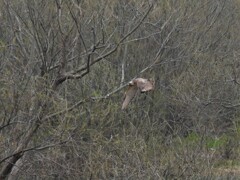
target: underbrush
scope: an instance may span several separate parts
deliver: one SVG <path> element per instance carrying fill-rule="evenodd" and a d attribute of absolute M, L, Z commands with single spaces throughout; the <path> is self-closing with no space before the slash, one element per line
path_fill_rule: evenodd
<path fill-rule="evenodd" d="M 30 174 L 42 177 L 44 173 L 49 175 L 46 177 L 65 178 L 69 178 L 76 179 L 76 177 L 81 177 L 81 179 L 203 179 L 205 178 L 214 179 L 230 177 L 237 177 L 240 173 L 239 155 L 240 149 L 238 140 L 240 135 L 236 132 L 217 136 L 207 136 L 192 132 L 185 137 L 177 136 L 164 136 L 160 133 L 152 132 L 147 133 L 136 127 L 130 123 L 126 123 L 121 132 L 117 131 L 113 131 L 107 137 L 104 129 L 98 131 L 95 129 L 89 129 L 82 133 L 77 134 L 72 141 L 63 146 L 54 148 L 50 151 L 42 152 L 38 152 L 31 168 L 28 170 Z M 53 159 L 55 163 L 54 169 L 52 167 Z"/>

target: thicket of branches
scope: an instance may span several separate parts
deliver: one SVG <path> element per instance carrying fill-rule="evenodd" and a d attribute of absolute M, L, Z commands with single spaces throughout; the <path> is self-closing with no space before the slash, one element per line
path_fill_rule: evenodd
<path fill-rule="evenodd" d="M 133 0 L 129 1 L 105 0 L 1 0 L 0 5 L 0 127 L 0 179 L 37 179 L 41 178 L 52 179 L 145 179 L 149 178 L 158 179 L 167 178 L 180 179 L 213 178 L 219 176 L 228 176 L 228 170 L 225 165 L 237 165 L 239 159 L 240 117 L 238 110 L 240 105 L 239 34 L 240 2 L 236 0 L 209 0 L 175 1 L 167 0 L 155 1 Z M 125 112 L 120 109 L 127 82 L 136 77 L 154 78 L 156 85 L 154 92 L 136 97 Z"/>

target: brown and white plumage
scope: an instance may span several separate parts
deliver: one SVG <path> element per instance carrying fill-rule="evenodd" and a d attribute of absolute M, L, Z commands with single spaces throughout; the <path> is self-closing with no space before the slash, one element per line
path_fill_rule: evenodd
<path fill-rule="evenodd" d="M 139 89 L 141 93 L 142 93 L 153 90 L 154 88 L 154 81 L 152 80 L 150 80 L 142 78 L 137 78 L 129 82 L 129 85 L 127 91 L 125 93 L 125 97 L 124 101 L 122 105 L 122 109 L 125 109 L 136 94 Z"/>

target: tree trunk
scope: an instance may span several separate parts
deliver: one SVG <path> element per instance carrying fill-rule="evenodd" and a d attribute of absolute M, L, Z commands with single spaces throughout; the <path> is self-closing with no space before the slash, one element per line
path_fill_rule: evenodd
<path fill-rule="evenodd" d="M 27 132 L 25 136 L 23 136 L 23 137 L 17 148 L 14 152 L 12 157 L 10 158 L 9 159 L 6 164 L 2 169 L 0 173 L 0 179 L 5 179 L 11 172 L 13 168 L 16 164 L 21 158 L 24 154 L 24 150 L 27 146 L 32 137 L 35 133 L 39 127 L 40 125 L 38 121 L 36 121 L 33 125 Z"/>

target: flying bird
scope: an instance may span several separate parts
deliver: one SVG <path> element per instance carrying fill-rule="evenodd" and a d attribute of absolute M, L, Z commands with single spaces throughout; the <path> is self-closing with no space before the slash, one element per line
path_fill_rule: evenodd
<path fill-rule="evenodd" d="M 129 82 L 128 88 L 126 92 L 125 93 L 125 97 L 124 101 L 122 105 L 122 110 L 126 108 L 130 102 L 134 97 L 138 91 L 139 89 L 141 93 L 146 93 L 144 92 L 150 91 L 154 89 L 154 81 L 152 80 L 150 80 L 142 78 L 137 78 Z"/>

